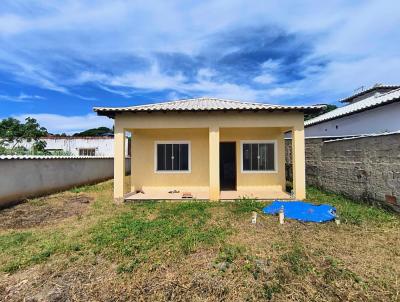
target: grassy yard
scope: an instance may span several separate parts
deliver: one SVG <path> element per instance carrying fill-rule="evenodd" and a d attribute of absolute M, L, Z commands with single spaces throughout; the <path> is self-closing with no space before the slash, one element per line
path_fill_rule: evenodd
<path fill-rule="evenodd" d="M 289 221 L 284 225 L 279 225 L 277 217 L 260 215 L 256 226 L 250 223 L 252 210 L 260 211 L 266 203 L 247 200 L 234 203 L 178 202 L 154 202 L 114 205 L 111 196 L 112 182 L 105 182 L 34 200 L 0 212 L 0 300 L 5 301 L 107 301 L 226 301 L 258 301 L 262 300 L 283 301 L 291 300 L 302 301 L 395 301 L 400 299 L 400 218 L 376 207 L 358 204 L 339 196 L 322 192 L 314 188 L 308 190 L 308 200 L 317 203 L 329 203 L 337 207 L 342 223 L 311 224 Z"/>

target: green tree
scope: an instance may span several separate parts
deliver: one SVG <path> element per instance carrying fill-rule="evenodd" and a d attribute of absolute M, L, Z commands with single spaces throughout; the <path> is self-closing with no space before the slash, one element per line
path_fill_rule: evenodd
<path fill-rule="evenodd" d="M 28 117 L 25 119 L 25 123 L 22 123 L 18 120 L 14 118 L 10 118 L 4 119 L 0 121 L 0 146 L 2 150 L 8 148 L 11 152 L 24 140 L 30 142 L 34 141 L 35 142 L 33 146 L 34 151 L 44 151 L 46 144 L 45 142 L 40 140 L 40 138 L 46 136 L 48 133 L 46 128 L 40 126 L 36 119 Z"/>
<path fill-rule="evenodd" d="M 308 120 L 314 118 L 318 116 L 326 113 L 336 109 L 339 108 L 335 105 L 329 104 L 325 104 L 326 108 L 322 110 L 318 113 L 314 113 L 305 115 L 304 118 L 306 120 Z"/>
<path fill-rule="evenodd" d="M 47 133 L 51 136 L 58 137 L 67 137 L 68 135 L 67 134 L 63 132 L 64 133 L 59 134 L 59 133 L 54 134 L 50 133 Z"/>
<path fill-rule="evenodd" d="M 35 154 L 39 153 L 43 153 L 47 154 L 48 153 L 45 149 L 47 144 L 45 141 L 41 140 L 37 140 L 33 145 L 32 150 Z"/>
<path fill-rule="evenodd" d="M 89 129 L 79 133 L 76 133 L 72 136 L 101 136 L 114 133 L 113 132 L 113 130 L 109 128 L 105 127 L 101 127 L 97 128 Z"/>

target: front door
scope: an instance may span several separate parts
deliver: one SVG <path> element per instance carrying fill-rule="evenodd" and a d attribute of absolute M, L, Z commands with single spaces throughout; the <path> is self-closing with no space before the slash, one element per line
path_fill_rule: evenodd
<path fill-rule="evenodd" d="M 236 142 L 221 142 L 220 145 L 220 190 L 236 190 Z"/>

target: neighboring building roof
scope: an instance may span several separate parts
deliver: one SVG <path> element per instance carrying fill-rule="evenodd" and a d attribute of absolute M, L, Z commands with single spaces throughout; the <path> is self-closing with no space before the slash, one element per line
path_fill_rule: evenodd
<path fill-rule="evenodd" d="M 292 110 L 308 112 L 317 112 L 326 107 L 322 105 L 312 106 L 296 106 L 276 105 L 253 102 L 245 102 L 212 98 L 195 98 L 193 99 L 188 99 L 158 103 L 134 106 L 126 107 L 95 107 L 94 110 L 99 115 L 103 115 L 111 117 L 113 118 L 116 112 L 145 112 L 180 111 L 260 111 L 264 110 L 267 111 L 277 111 L 275 110 L 288 111 Z"/>
<path fill-rule="evenodd" d="M 358 135 L 354 136 L 354 135 L 347 137 L 342 137 L 328 140 L 324 140 L 324 143 L 329 143 L 339 141 L 352 140 L 365 138 L 372 137 L 378 137 L 383 136 L 396 135 L 400 134 L 400 131 L 396 131 L 392 132 L 376 133 Z"/>
<path fill-rule="evenodd" d="M 363 100 L 338 108 L 329 112 L 316 117 L 305 122 L 306 127 L 317 124 L 327 121 L 350 115 L 363 111 L 367 110 L 395 102 L 400 100 L 400 89 L 398 89 L 376 96 L 372 96 Z"/>
<path fill-rule="evenodd" d="M 63 140 L 98 140 L 113 139 L 114 137 L 112 133 L 110 133 L 110 134 L 98 136 L 63 136 L 49 135 L 45 137 L 41 137 L 40 139 L 44 139 Z"/>
<path fill-rule="evenodd" d="M 56 160 L 63 159 L 112 159 L 115 157 L 109 156 L 62 156 L 42 155 L 0 155 L 0 160 L 33 160 L 31 159 L 37 160 L 41 160 L 52 159 Z"/>
<path fill-rule="evenodd" d="M 381 91 L 385 92 L 396 89 L 400 88 L 400 85 L 389 85 L 377 84 L 373 86 L 356 93 L 348 97 L 344 98 L 340 100 L 339 101 L 343 103 L 347 103 L 351 102 L 355 99 L 366 94 L 376 91 Z"/>

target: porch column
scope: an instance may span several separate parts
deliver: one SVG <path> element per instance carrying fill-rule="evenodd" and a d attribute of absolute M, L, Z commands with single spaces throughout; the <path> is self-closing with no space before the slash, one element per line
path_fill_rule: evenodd
<path fill-rule="evenodd" d="M 209 199 L 214 201 L 219 200 L 220 196 L 220 189 L 219 154 L 220 138 L 219 131 L 219 127 L 211 126 L 209 129 Z"/>
<path fill-rule="evenodd" d="M 117 122 L 114 128 L 114 201 L 118 203 L 123 202 L 124 192 L 125 165 L 125 131 L 122 127 L 117 127 Z"/>
<path fill-rule="evenodd" d="M 130 192 L 135 192 L 137 188 L 136 188 L 135 184 L 134 173 L 135 168 L 134 166 L 135 164 L 133 155 L 134 151 L 134 130 L 132 131 L 131 129 L 130 134 L 131 134 L 130 149 L 130 187 Z M 128 142 L 129 144 L 129 141 Z"/>
<path fill-rule="evenodd" d="M 304 130 L 304 126 L 303 125 L 299 126 L 292 127 L 292 154 L 293 176 L 293 187 L 295 198 L 301 200 L 305 199 L 306 195 L 305 186 L 305 151 Z"/>

